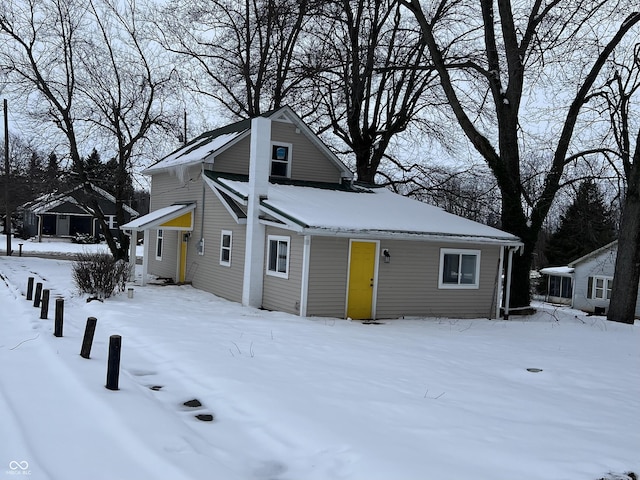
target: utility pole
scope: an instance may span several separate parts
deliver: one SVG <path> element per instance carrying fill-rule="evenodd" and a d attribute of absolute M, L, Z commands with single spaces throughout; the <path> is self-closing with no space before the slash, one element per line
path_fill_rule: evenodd
<path fill-rule="evenodd" d="M 6 246 L 6 256 L 10 256 L 12 252 L 11 251 L 11 210 L 9 202 L 9 190 L 10 180 L 9 175 L 10 171 L 9 158 L 9 147 L 8 124 L 8 111 L 7 100 L 4 98 L 4 129 L 5 141 L 4 145 L 5 161 L 5 199 L 6 215 L 5 220 Z"/>

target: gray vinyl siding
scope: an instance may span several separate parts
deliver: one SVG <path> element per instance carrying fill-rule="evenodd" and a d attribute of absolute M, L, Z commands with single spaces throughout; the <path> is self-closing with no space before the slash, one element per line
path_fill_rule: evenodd
<path fill-rule="evenodd" d="M 220 172 L 244 175 L 248 175 L 249 169 L 250 147 L 250 136 L 246 136 L 223 152 L 216 156 L 213 163 L 212 170 L 216 172 Z"/>
<path fill-rule="evenodd" d="M 307 316 L 322 316 L 343 318 L 346 310 L 345 303 L 347 284 L 347 273 L 349 253 L 349 239 L 340 237 L 312 237 L 311 242 L 311 248 L 309 262 L 309 277 L 307 301 Z"/>
<path fill-rule="evenodd" d="M 304 242 L 304 237 L 298 235 L 292 232 L 272 227 L 267 227 L 265 241 L 265 266 L 268 258 L 268 236 L 271 235 L 290 237 L 289 266 L 288 279 L 267 275 L 265 272 L 264 279 L 262 307 L 268 310 L 272 310 L 281 311 L 299 315 L 302 272 L 302 265 Z"/>
<path fill-rule="evenodd" d="M 196 203 L 197 207 L 193 215 L 197 215 L 202 195 L 202 183 L 199 164 L 184 170 L 181 176 L 166 171 L 152 175 L 151 185 L 150 212 L 178 203 Z M 155 252 L 157 235 L 157 230 L 150 230 L 150 244 L 148 248 L 148 273 L 162 277 L 176 280 L 178 253 L 177 249 L 179 231 L 165 229 L 163 239 L 163 251 L 162 260 L 156 260 Z M 190 253 L 196 249 L 198 236 L 193 232 L 187 248 L 188 260 Z M 186 280 L 189 281 L 189 260 L 187 262 Z M 195 228 L 199 228 L 199 224 L 194 223 Z"/>
<path fill-rule="evenodd" d="M 148 256 L 148 273 L 163 278 L 167 278 L 176 279 L 177 267 L 177 259 L 178 231 L 163 231 L 162 260 L 156 260 L 157 230 L 150 230 L 149 234 L 150 240 L 150 244 L 147 248 Z"/>
<path fill-rule="evenodd" d="M 495 317 L 496 307 L 494 300 L 497 293 L 498 266 L 500 251 L 499 246 L 478 246 L 462 244 L 436 244 L 427 242 L 393 241 L 382 240 L 380 244 L 380 251 L 388 249 L 391 256 L 391 263 L 384 263 L 382 257 L 379 263 L 376 318 L 392 318 L 404 316 L 420 316 L 458 318 Z M 439 268 L 441 248 L 480 250 L 479 289 L 439 289 Z"/>
<path fill-rule="evenodd" d="M 461 318 L 494 317 L 496 309 L 494 299 L 497 292 L 497 274 L 500 246 L 480 246 L 392 240 L 380 240 L 380 252 L 387 248 L 391 255 L 391 263 L 383 263 L 383 257 L 379 258 L 376 306 L 376 318 L 395 318 L 406 316 Z M 348 273 L 349 239 L 336 237 L 313 237 L 311 243 L 309 288 L 307 306 L 307 316 L 321 316 L 344 317 Z M 440 248 L 481 250 L 481 258 L 478 289 L 439 289 L 438 284 Z"/>
<path fill-rule="evenodd" d="M 194 287 L 217 295 L 232 301 L 241 302 L 243 282 L 246 226 L 237 224 L 211 189 L 207 187 L 205 193 L 204 239 L 205 243 L 204 255 L 198 255 L 197 246 L 200 236 L 201 217 L 199 212 L 195 219 L 195 229 L 187 255 L 187 280 L 192 282 Z M 220 265 L 220 253 L 221 233 L 224 230 L 232 231 L 231 266 Z"/>
<path fill-rule="evenodd" d="M 291 178 L 295 180 L 302 180 L 335 183 L 339 183 L 341 178 L 341 173 L 335 165 L 302 133 L 296 133 L 296 126 L 289 123 L 274 121 L 272 124 L 272 131 L 271 136 L 273 141 L 280 141 L 292 144 Z"/>
<path fill-rule="evenodd" d="M 200 165 L 196 165 L 184 170 L 181 179 L 177 174 L 166 172 L 157 173 L 152 176 L 151 185 L 150 212 L 178 203 L 191 202 L 195 203 L 201 200 L 202 191 L 201 170 Z"/>

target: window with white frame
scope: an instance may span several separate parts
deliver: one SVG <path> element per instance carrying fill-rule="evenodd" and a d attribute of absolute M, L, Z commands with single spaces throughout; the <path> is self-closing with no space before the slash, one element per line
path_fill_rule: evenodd
<path fill-rule="evenodd" d="M 220 255 L 220 265 L 227 266 L 231 266 L 232 235 L 232 231 L 226 230 L 222 230 L 221 234 Z"/>
<path fill-rule="evenodd" d="M 480 250 L 454 249 L 440 249 L 440 256 L 439 279 L 439 288 L 466 288 L 470 289 L 479 287 L 480 255 Z"/>
<path fill-rule="evenodd" d="M 279 177 L 290 177 L 291 161 L 292 145 L 288 143 L 276 142 L 271 142 L 271 159 L 270 176 Z"/>
<path fill-rule="evenodd" d="M 117 229 L 118 227 L 118 225 L 117 220 L 115 215 L 108 215 L 107 218 L 108 228 L 111 229 Z"/>
<path fill-rule="evenodd" d="M 157 230 L 156 243 L 156 254 L 155 256 L 156 260 L 162 260 L 163 246 L 163 231 L 164 230 L 161 229 Z"/>
<path fill-rule="evenodd" d="M 604 276 L 594 276 L 592 277 L 588 277 L 588 281 L 587 298 L 605 300 L 610 300 L 611 296 L 611 292 L 613 283 L 613 278 Z"/>
<path fill-rule="evenodd" d="M 280 236 L 270 236 L 268 238 L 268 243 L 267 274 L 284 278 L 288 278 L 290 246 L 290 237 Z"/>

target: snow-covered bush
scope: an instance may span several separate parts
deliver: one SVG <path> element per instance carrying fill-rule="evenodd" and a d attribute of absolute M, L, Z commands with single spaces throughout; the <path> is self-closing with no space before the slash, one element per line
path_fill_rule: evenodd
<path fill-rule="evenodd" d="M 129 275 L 129 264 L 122 260 L 117 260 L 109 253 L 83 253 L 78 254 L 72 268 L 72 273 L 75 284 L 82 293 L 86 293 L 100 299 L 108 298 L 116 292 L 123 292 Z"/>

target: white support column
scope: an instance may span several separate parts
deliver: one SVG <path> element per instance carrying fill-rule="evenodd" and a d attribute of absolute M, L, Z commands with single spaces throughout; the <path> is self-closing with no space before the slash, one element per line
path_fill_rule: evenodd
<path fill-rule="evenodd" d="M 505 296 L 504 315 L 504 319 L 507 320 L 509 319 L 509 305 L 510 301 L 511 285 L 512 267 L 513 259 L 514 247 L 509 247 L 508 252 L 508 260 L 506 278 L 506 289 Z"/>
<path fill-rule="evenodd" d="M 136 252 L 137 236 L 138 230 L 131 230 L 129 237 L 130 242 L 129 249 L 129 264 L 130 274 L 129 281 L 133 282 L 135 279 Z"/>
<path fill-rule="evenodd" d="M 144 229 L 144 242 L 143 249 L 144 247 L 142 270 L 142 283 L 141 281 L 142 286 L 145 286 L 147 281 L 148 267 L 148 260 L 149 258 L 151 245 L 150 244 L 150 233 L 149 229 Z"/>
<path fill-rule="evenodd" d="M 252 118 L 251 127 L 249 177 L 249 186 L 246 239 L 243 288 L 242 295 L 242 304 L 246 306 L 260 307 L 262 303 L 265 245 L 265 226 L 259 222 L 260 208 L 260 200 L 267 197 L 271 154 L 271 120 L 263 117 Z"/>
<path fill-rule="evenodd" d="M 301 289 L 300 300 L 299 316 L 307 316 L 308 293 L 309 275 L 309 269 L 311 245 L 311 236 L 305 234 L 303 248 L 302 271 Z"/>

